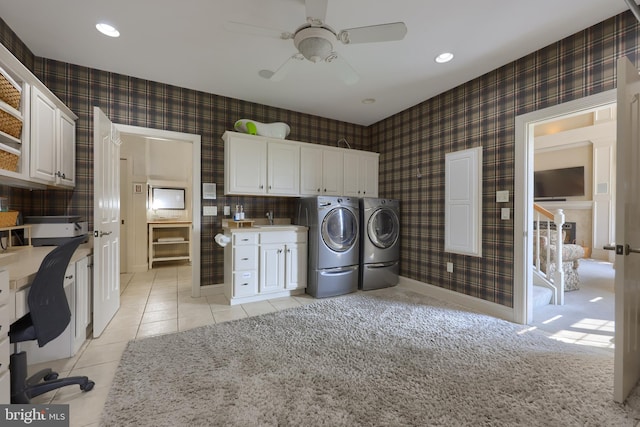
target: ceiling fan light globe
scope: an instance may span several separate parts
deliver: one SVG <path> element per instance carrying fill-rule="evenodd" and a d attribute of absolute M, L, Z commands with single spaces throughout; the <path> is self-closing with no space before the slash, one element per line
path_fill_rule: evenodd
<path fill-rule="evenodd" d="M 312 62 L 318 62 L 323 60 L 329 56 L 333 52 L 333 47 L 329 41 L 323 38 L 317 37 L 309 37 L 301 40 L 298 46 L 299 51 L 303 54 L 303 56 Z"/>

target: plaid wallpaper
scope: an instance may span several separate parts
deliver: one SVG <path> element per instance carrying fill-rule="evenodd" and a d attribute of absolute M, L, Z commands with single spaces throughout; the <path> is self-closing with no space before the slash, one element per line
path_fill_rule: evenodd
<path fill-rule="evenodd" d="M 401 275 L 510 307 L 513 303 L 513 222 L 499 220 L 499 208 L 513 206 L 515 137 L 515 116 L 615 88 L 615 61 L 624 54 L 638 64 L 638 25 L 633 16 L 627 12 L 585 30 L 366 128 L 360 126 L 190 90 L 40 58 L 34 58 L 4 23 L 0 23 L 0 40 L 26 63 L 32 62 L 36 75 L 77 114 L 77 188 L 73 191 L 11 191 L 11 205 L 28 214 L 77 214 L 92 219 L 92 105 L 98 105 L 117 123 L 198 134 L 202 136 L 202 181 L 218 183 L 217 206 L 243 204 L 248 216 L 260 216 L 272 209 L 278 217 L 293 217 L 294 200 L 285 198 L 249 197 L 227 197 L 223 195 L 223 144 L 220 137 L 237 119 L 250 117 L 263 122 L 283 121 L 292 125 L 290 139 L 332 145 L 344 136 L 354 148 L 380 152 L 380 196 L 401 199 Z M 483 258 L 478 258 L 444 253 L 444 153 L 483 145 Z M 223 279 L 223 251 L 211 241 L 220 228 L 221 217 L 202 217 L 202 284 L 221 283 Z M 510 190 L 510 204 L 495 204 L 496 190 Z M 454 262 L 454 273 L 446 273 L 446 261 Z"/>
<path fill-rule="evenodd" d="M 513 264 L 514 236 L 513 221 L 500 221 L 500 207 L 513 207 L 514 174 L 523 172 L 514 170 L 515 142 L 515 116 L 615 88 L 615 71 L 617 58 L 626 55 L 638 65 L 638 25 L 632 14 L 627 12 L 585 30 L 377 123 L 371 127 L 372 150 L 381 152 L 380 179 L 381 197 L 398 197 L 401 201 L 401 275 L 510 307 L 513 306 Z M 482 258 L 444 253 L 444 158 L 446 153 L 478 146 L 483 146 L 483 185 Z M 497 204 L 494 195 L 499 190 L 510 190 L 510 202 Z M 446 273 L 446 262 L 454 263 L 454 273 Z"/>

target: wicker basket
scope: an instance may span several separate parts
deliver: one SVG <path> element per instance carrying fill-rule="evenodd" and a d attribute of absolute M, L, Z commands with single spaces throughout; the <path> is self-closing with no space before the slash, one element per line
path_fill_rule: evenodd
<path fill-rule="evenodd" d="M 17 211 L 8 211 L 6 212 L 0 212 L 0 227 L 11 227 L 16 225 L 19 212 Z"/>
<path fill-rule="evenodd" d="M 0 169 L 8 170 L 10 171 L 17 172 L 19 160 L 19 155 L 8 151 L 9 149 L 5 147 L 0 147 Z"/>
<path fill-rule="evenodd" d="M 0 99 L 8 104 L 17 110 L 19 110 L 20 106 L 21 96 L 21 89 L 4 71 L 0 69 Z"/>
<path fill-rule="evenodd" d="M 22 120 L 16 117 L 4 110 L 0 109 L 0 131 L 1 131 L 20 140 L 22 131 Z"/>

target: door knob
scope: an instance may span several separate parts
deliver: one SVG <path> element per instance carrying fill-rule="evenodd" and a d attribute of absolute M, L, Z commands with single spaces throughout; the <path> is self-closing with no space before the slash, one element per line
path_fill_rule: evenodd
<path fill-rule="evenodd" d="M 628 244 L 623 245 L 607 245 L 603 246 L 603 249 L 608 250 L 615 250 L 616 254 L 619 255 L 623 255 L 627 256 L 631 253 L 640 253 L 640 248 L 633 248 Z"/>

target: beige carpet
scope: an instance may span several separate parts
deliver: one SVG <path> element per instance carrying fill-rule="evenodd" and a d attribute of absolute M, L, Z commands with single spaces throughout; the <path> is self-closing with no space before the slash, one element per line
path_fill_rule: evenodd
<path fill-rule="evenodd" d="M 539 331 L 523 332 L 527 327 L 460 310 L 400 288 L 393 288 L 348 295 L 289 310 L 128 343 L 113 382 L 100 423 L 105 426 L 402 426 L 519 426 L 634 426 L 633 411 L 612 401 L 613 358 L 609 353 L 551 340 Z"/>

